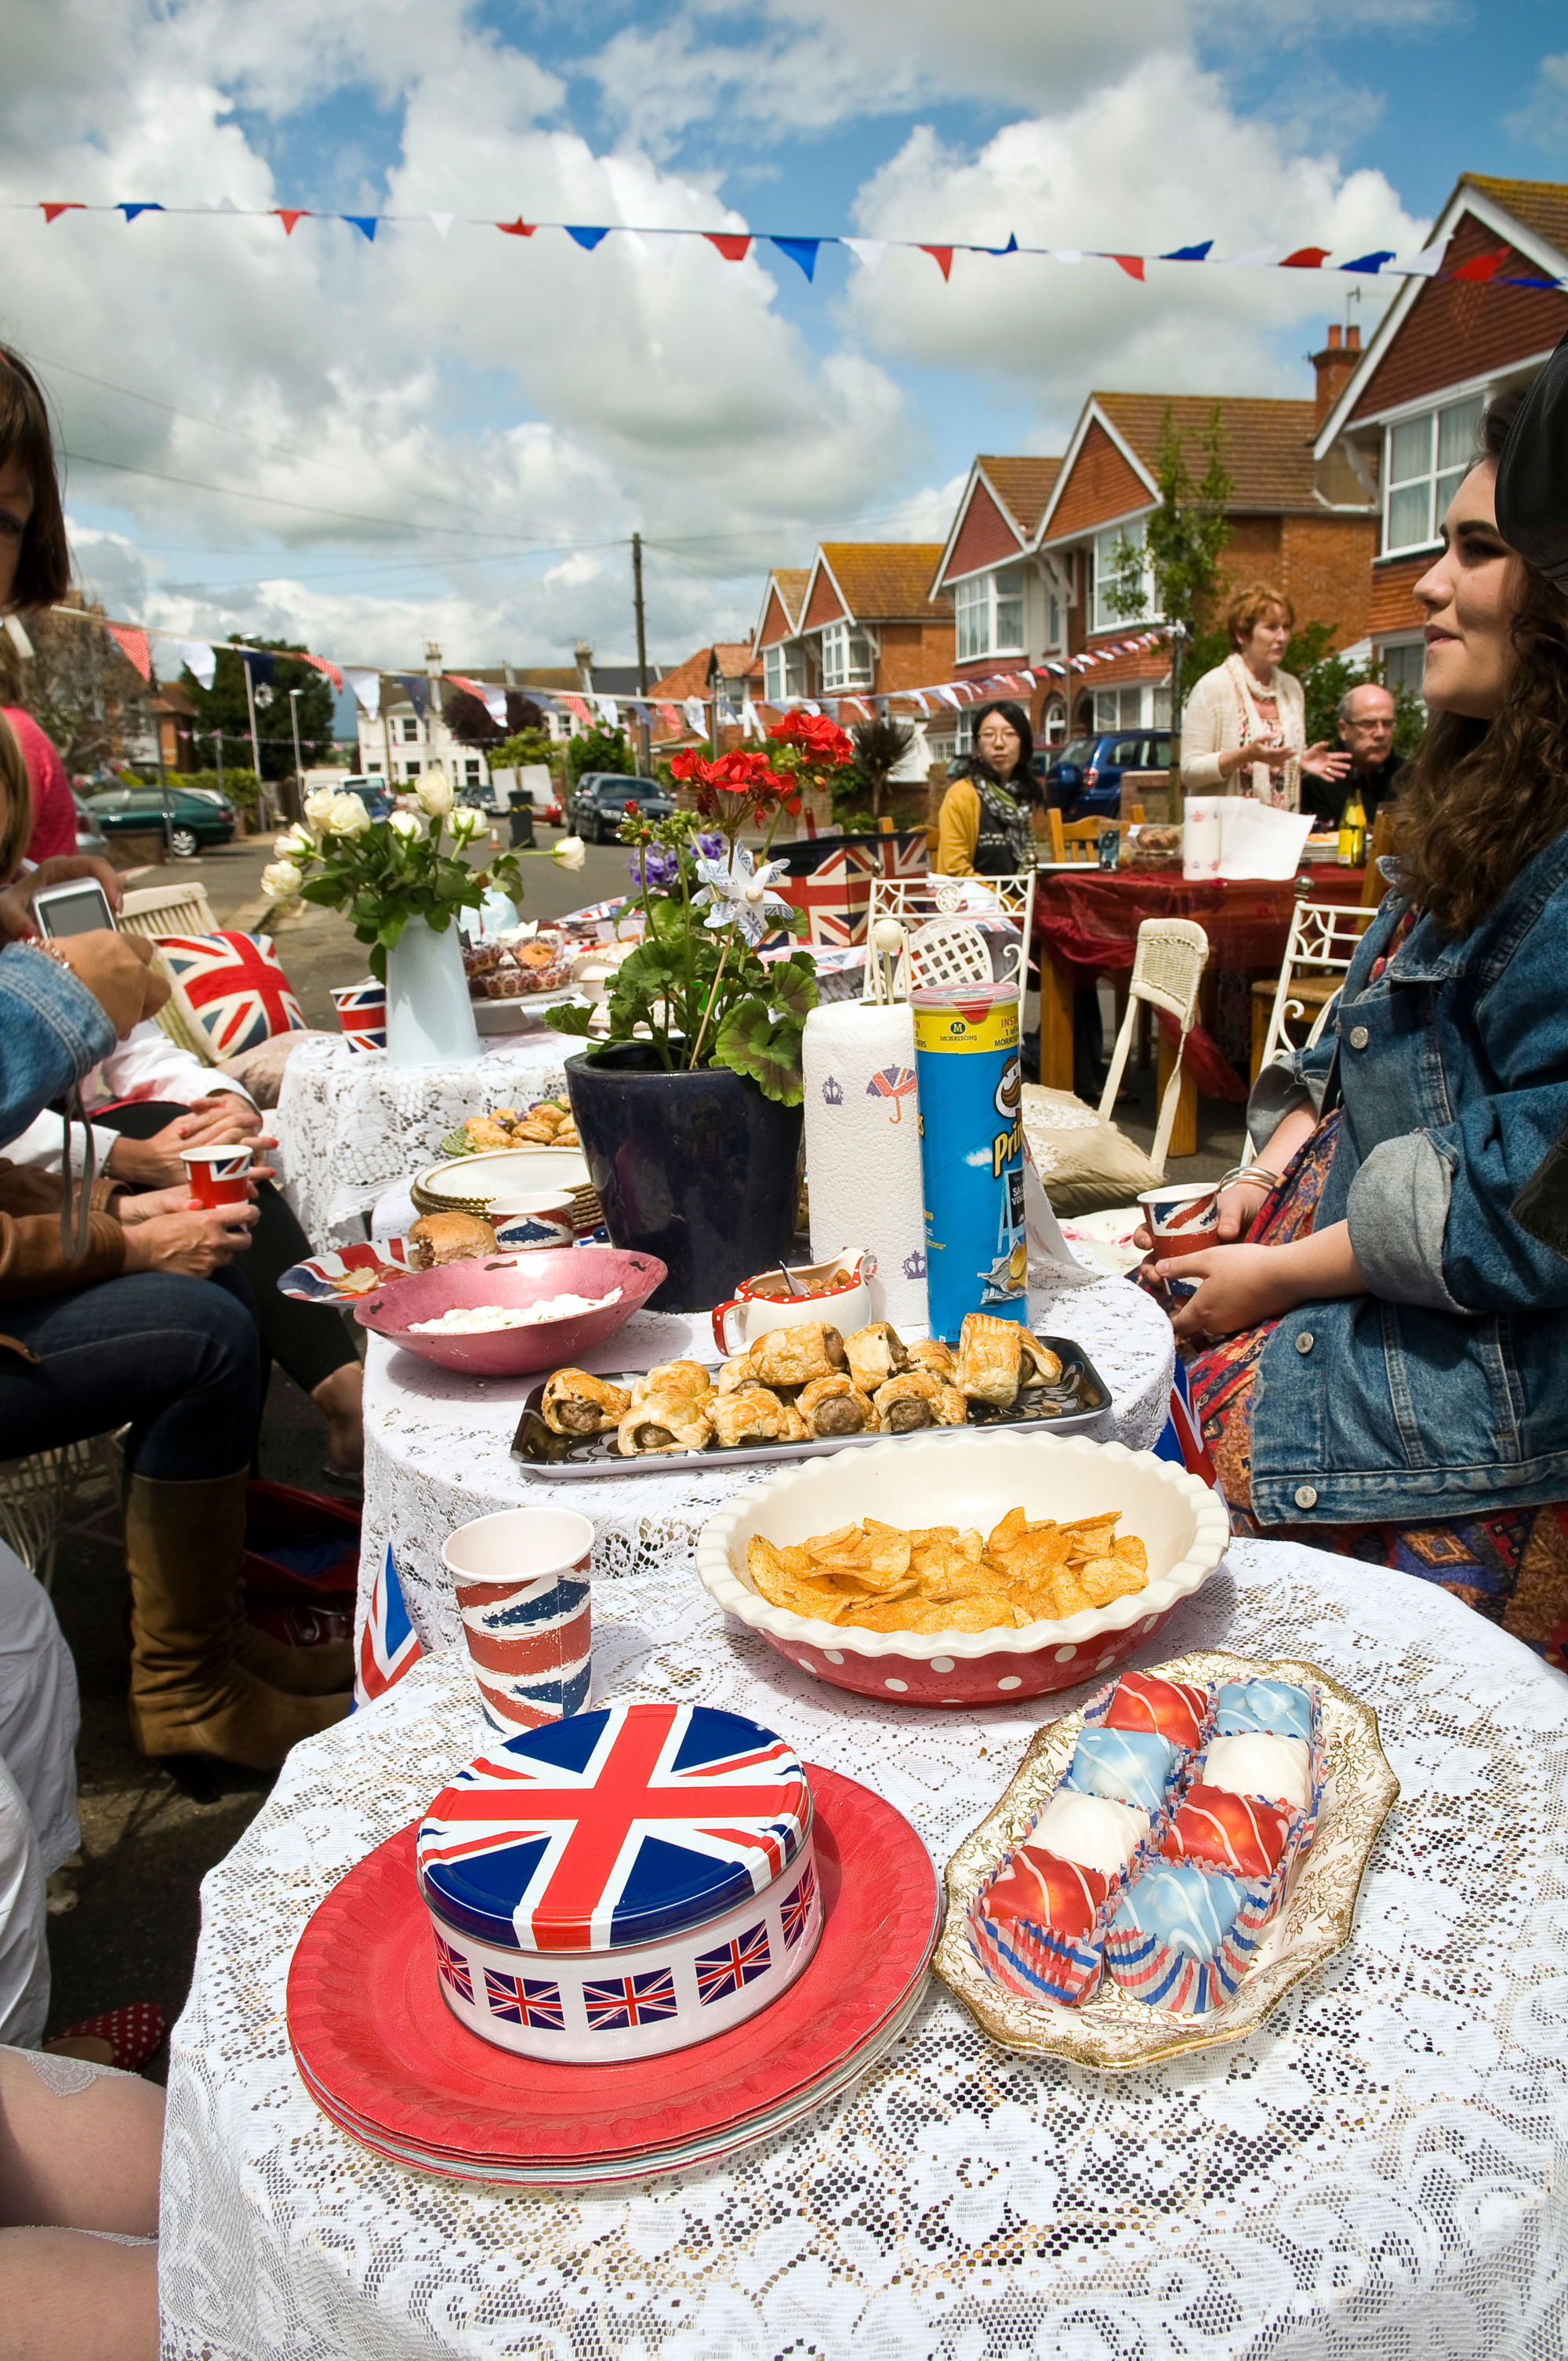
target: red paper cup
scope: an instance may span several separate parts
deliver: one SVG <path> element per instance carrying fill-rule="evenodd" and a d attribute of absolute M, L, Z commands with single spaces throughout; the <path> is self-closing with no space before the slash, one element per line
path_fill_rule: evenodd
<path fill-rule="evenodd" d="M 1164 1186 L 1141 1193 L 1137 1199 L 1152 1235 L 1156 1261 L 1167 1262 L 1204 1250 L 1217 1243 L 1219 1186 L 1215 1182 Z"/>
<path fill-rule="evenodd" d="M 242 1143 L 236 1145 L 195 1147 L 181 1152 L 192 1194 L 207 1208 L 245 1202 L 248 1193 L 248 1180 L 253 1159 L 250 1145 Z"/>
<path fill-rule="evenodd" d="M 451 1576 L 483 1712 L 494 1728 L 509 1736 L 584 1709 L 591 1689 L 590 1559 L 595 1530 L 587 1519 L 571 1510 L 521 1509 L 495 1513 L 455 1529 L 442 1547 L 443 1563 Z"/>

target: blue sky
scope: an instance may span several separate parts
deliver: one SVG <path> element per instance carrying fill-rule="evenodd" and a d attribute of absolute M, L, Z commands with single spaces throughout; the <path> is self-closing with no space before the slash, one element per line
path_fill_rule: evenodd
<path fill-rule="evenodd" d="M 1090 386 L 1304 394 L 1328 287 L 1301 274 L 1157 269 L 1137 289 L 1108 265 L 959 259 L 947 289 L 925 258 L 891 258 L 876 275 L 828 248 L 812 288 L 775 252 L 737 267 L 682 253 L 665 275 L 615 239 L 590 257 L 547 232 L 528 242 L 420 225 L 366 244 L 339 224 L 264 227 L 69 218 L 54 229 L 9 214 L 0 332 L 38 356 L 61 411 L 82 577 L 118 611 L 191 631 L 281 631 L 352 661 L 409 662 L 434 632 L 454 662 L 557 661 L 584 632 L 607 662 L 630 654 L 625 536 L 646 533 L 653 653 L 672 663 L 709 635 L 749 630 L 767 564 L 803 562 L 816 535 L 941 538 L 956 486 L 976 449 L 1059 449 Z M 1213 235 L 1223 251 L 1277 238 L 1409 250 L 1462 170 L 1568 180 L 1568 29 L 1546 0 L 1326 0 L 1305 28 L 1281 0 L 1130 0 L 1090 13 L 1072 0 L 994 0 L 967 15 L 938 0 L 765 0 L 742 14 L 698 0 L 593 7 L 346 0 L 324 25 L 304 0 L 13 0 L 22 49 L 0 93 L 0 194 L 401 209 L 864 235 L 995 238 L 1150 249 Z"/>

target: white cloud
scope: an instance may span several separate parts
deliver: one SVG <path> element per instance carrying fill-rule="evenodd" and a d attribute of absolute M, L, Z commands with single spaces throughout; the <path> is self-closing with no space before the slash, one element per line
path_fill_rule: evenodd
<path fill-rule="evenodd" d="M 1557 153 L 1568 140 L 1568 50 L 1542 57 L 1537 69 L 1535 83 L 1526 105 L 1507 118 L 1505 127 L 1517 137 L 1532 143 L 1546 150 Z"/>

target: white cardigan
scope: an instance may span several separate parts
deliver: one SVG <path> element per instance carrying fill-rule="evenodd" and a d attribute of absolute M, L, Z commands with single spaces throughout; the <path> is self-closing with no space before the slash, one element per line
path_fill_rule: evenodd
<path fill-rule="evenodd" d="M 1238 654 L 1200 678 L 1182 713 L 1181 783 L 1188 794 L 1234 796 L 1248 793 L 1241 771 L 1222 778 L 1218 758 L 1223 752 L 1238 749 L 1247 738 L 1263 734 L 1267 726 L 1258 714 L 1249 691 L 1250 674 Z M 1306 747 L 1304 690 L 1296 677 L 1277 669 L 1274 680 L 1280 731 L 1286 743 L 1300 752 Z M 1300 768 L 1299 759 L 1292 759 L 1278 775 L 1282 807 L 1294 811 L 1299 807 Z M 1276 787 L 1266 764 L 1249 764 L 1252 795 L 1262 803 L 1273 804 Z"/>

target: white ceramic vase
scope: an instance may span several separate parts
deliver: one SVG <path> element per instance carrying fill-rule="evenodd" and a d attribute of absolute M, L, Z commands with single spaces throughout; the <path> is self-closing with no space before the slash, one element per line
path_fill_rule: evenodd
<path fill-rule="evenodd" d="M 439 933 L 421 917 L 411 918 L 387 959 L 387 1060 L 390 1066 L 409 1067 L 446 1064 L 477 1058 L 479 1051 L 477 1030 L 462 961 L 459 933 L 455 922 Z"/>

